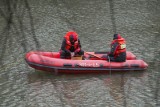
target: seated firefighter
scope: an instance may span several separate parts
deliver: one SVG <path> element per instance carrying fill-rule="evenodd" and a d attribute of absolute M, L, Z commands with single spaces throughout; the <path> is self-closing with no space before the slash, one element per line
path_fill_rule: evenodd
<path fill-rule="evenodd" d="M 77 33 L 73 31 L 69 31 L 69 33 L 68 31 L 64 37 L 61 47 L 60 53 L 60 57 L 63 59 L 72 57 L 71 56 L 72 53 L 72 56 L 77 55 L 82 56 L 80 55 L 84 55 L 84 52 L 81 48 L 80 39 L 79 41 L 78 34 Z"/>
<path fill-rule="evenodd" d="M 124 38 L 122 38 L 120 34 L 114 34 L 112 43 L 111 44 L 111 49 L 108 55 L 108 59 L 109 61 L 120 62 L 125 62 L 126 60 L 126 42 Z"/>

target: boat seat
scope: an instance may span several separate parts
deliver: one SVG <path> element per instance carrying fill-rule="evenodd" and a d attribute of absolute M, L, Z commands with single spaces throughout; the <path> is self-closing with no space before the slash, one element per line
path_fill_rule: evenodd
<path fill-rule="evenodd" d="M 82 60 L 82 56 L 74 56 L 70 58 L 72 59 L 70 60 Z"/>

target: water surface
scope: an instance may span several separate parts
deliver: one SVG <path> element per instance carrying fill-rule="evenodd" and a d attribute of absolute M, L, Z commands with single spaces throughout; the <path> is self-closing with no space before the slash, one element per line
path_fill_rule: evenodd
<path fill-rule="evenodd" d="M 0 88 L 0 106 L 3 107 L 159 107 L 160 105 L 160 75 L 159 71 L 160 59 L 160 11 L 160 1 L 156 0 L 97 0 L 42 0 L 36 1 L 30 0 L 1 0 L 0 3 Z M 46 73 L 34 70 L 27 65 L 24 59 L 25 53 L 32 50 L 53 51 L 59 51 L 63 36 L 69 30 L 75 30 L 79 35 L 81 41 L 82 47 L 85 51 L 105 51 L 109 49 L 109 45 L 112 39 L 113 33 L 119 33 L 127 40 L 127 50 L 132 52 L 136 55 L 138 59 L 142 59 L 149 64 L 149 68 L 143 72 L 133 72 L 133 71 L 118 73 L 111 72 L 111 74 L 83 74 L 77 75 L 73 74 L 71 75 Z"/>

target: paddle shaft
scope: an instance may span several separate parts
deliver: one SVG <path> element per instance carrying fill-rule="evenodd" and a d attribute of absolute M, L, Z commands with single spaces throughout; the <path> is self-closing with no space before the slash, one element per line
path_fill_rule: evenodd
<path fill-rule="evenodd" d="M 102 59 L 102 58 L 93 53 L 87 52 L 84 53 L 97 57 L 96 58 Z"/>

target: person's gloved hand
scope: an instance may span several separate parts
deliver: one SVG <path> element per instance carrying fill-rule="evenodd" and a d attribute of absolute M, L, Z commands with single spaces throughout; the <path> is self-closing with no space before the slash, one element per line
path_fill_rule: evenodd
<path fill-rule="evenodd" d="M 74 57 L 75 53 L 73 52 L 71 52 L 71 57 Z"/>
<path fill-rule="evenodd" d="M 80 48 L 79 48 L 75 50 L 75 54 L 77 54 L 80 50 Z"/>
<path fill-rule="evenodd" d="M 69 50 L 65 50 L 68 52 L 66 53 L 71 53 L 71 51 Z"/>
<path fill-rule="evenodd" d="M 110 51 L 108 54 L 109 57 L 113 57 L 114 56 Z"/>

